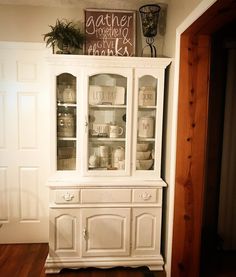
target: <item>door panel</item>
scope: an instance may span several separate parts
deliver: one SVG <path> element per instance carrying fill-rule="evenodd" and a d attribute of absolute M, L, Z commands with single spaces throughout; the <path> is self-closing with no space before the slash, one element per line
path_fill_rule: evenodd
<path fill-rule="evenodd" d="M 51 226 L 50 231 L 50 256 L 79 256 L 79 225 L 80 227 L 79 220 L 79 210 L 77 209 L 72 210 L 68 209 L 62 210 L 64 209 L 56 209 L 58 210 L 51 209 L 50 214 L 50 222 Z"/>
<path fill-rule="evenodd" d="M 161 208 L 134 208 L 133 211 L 133 244 L 132 242 L 133 248 L 133 254 L 138 255 L 155 255 L 160 254 L 160 242 L 161 220 Z"/>
<path fill-rule="evenodd" d="M 102 208 L 98 209 L 83 209 L 82 212 L 83 240 L 82 244 L 83 246 L 83 256 L 122 256 L 129 255 L 130 235 L 130 209 L 126 208 L 115 208 L 111 209 Z"/>

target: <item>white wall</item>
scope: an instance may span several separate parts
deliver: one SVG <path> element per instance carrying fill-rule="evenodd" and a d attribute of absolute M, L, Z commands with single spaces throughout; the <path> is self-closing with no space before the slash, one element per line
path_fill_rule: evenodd
<path fill-rule="evenodd" d="M 43 42 L 43 38 L 42 34 L 46 33 L 50 31 L 49 25 L 55 25 L 56 19 L 60 19 L 64 18 L 78 22 L 81 24 L 81 28 L 83 28 L 84 18 L 84 10 L 87 8 L 113 9 L 134 10 L 138 11 L 141 6 L 148 3 L 168 3 L 169 0 L 154 1 L 144 0 L 116 0 L 108 1 L 104 0 L 96 1 L 97 0 L 83 1 L 68 0 L 60 1 L 61 0 L 47 1 L 42 0 L 36 1 L 24 0 L 18 1 L 10 1 L 0 0 L 0 41 L 9 41 L 32 42 Z M 145 45 L 143 37 L 141 33 L 139 15 L 137 11 L 137 57 L 141 54 L 142 45 Z M 164 37 L 159 35 L 155 42 L 158 46 L 158 55 L 161 55 L 163 46 Z M 18 5 L 1 5 L 1 3 L 8 3 L 16 2 Z M 19 5 L 21 3 L 26 3 L 28 2 L 32 2 L 32 6 L 24 5 Z"/>

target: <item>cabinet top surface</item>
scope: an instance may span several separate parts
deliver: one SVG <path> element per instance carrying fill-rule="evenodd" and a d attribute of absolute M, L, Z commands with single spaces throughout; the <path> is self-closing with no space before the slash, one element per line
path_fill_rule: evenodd
<path fill-rule="evenodd" d="M 112 177 L 107 178 L 103 178 L 103 180 L 96 180 L 96 178 L 88 177 L 89 178 L 67 179 L 69 178 L 61 179 L 53 178 L 49 179 L 47 185 L 52 188 L 59 188 L 74 187 L 78 188 L 87 187 L 85 188 L 94 187 L 99 187 L 104 188 L 102 187 L 108 188 L 106 187 L 120 188 L 137 187 L 135 188 L 144 187 L 165 187 L 168 185 L 162 179 L 158 180 L 143 180 L 132 178 L 131 179 L 123 178 L 124 179 Z"/>
<path fill-rule="evenodd" d="M 52 54 L 47 57 L 48 62 L 51 64 L 57 64 L 66 63 L 68 62 L 71 66 L 75 65 L 80 66 L 91 66 L 91 65 L 95 66 L 96 64 L 100 65 L 108 63 L 110 67 L 114 66 L 118 66 L 139 67 L 156 67 L 165 68 L 170 64 L 172 60 L 170 58 L 164 57 L 150 58 L 152 57 L 135 57 L 101 56 L 78 55 L 66 55 Z"/>

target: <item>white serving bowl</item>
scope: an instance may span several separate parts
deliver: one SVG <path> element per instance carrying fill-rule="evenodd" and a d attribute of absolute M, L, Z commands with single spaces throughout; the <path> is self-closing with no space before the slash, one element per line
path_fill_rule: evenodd
<path fill-rule="evenodd" d="M 139 170 L 148 170 L 152 167 L 153 163 L 153 159 L 146 160 L 140 159 L 141 160 L 136 160 L 136 169 Z"/>
<path fill-rule="evenodd" d="M 149 144 L 150 143 L 137 143 L 137 152 L 146 151 L 148 150 Z"/>
<path fill-rule="evenodd" d="M 150 158 L 151 152 L 152 151 L 138 151 L 136 154 L 136 159 L 139 160 L 148 160 Z"/>

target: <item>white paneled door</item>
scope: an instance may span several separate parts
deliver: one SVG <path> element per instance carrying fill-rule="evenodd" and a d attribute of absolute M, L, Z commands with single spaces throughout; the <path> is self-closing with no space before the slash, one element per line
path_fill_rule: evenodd
<path fill-rule="evenodd" d="M 45 58 L 48 52 L 45 48 L 45 44 L 19 43 L 14 43 L 0 42 L 0 243 L 40 242 L 44 242 L 48 241 L 48 192 L 46 183 L 49 173 L 49 96 L 47 65 Z"/>

